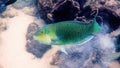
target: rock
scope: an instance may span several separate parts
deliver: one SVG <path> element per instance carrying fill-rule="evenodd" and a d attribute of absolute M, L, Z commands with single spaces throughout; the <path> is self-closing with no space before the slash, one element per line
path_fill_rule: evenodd
<path fill-rule="evenodd" d="M 31 24 L 30 24 L 28 28 L 26 38 L 27 36 L 27 43 L 26 48 L 28 52 L 33 54 L 36 58 L 41 58 L 47 51 L 47 50 L 51 49 L 51 46 L 49 45 L 42 44 L 38 41 L 33 39 L 33 35 L 36 31 L 38 27 L 39 26 L 34 23 L 33 23 Z"/>
<path fill-rule="evenodd" d="M 109 27 L 109 28 L 108 32 L 111 32 L 117 29 L 118 29 L 118 28 L 120 25 L 120 16 L 114 11 L 108 8 L 102 7 L 100 7 L 99 10 L 98 16 L 101 16 L 103 20 L 103 23 L 108 25 Z"/>
<path fill-rule="evenodd" d="M 52 10 L 51 15 L 52 13 L 52 17 L 54 21 L 55 22 L 63 21 L 70 20 L 74 20 L 76 17 L 80 9 L 79 2 L 78 4 L 75 0 L 75 2 L 69 1 L 64 1 L 64 2 L 60 4 L 60 7 L 59 5 L 55 7 L 56 8 Z M 76 3 L 76 4 L 75 5 L 75 3 Z"/>
<path fill-rule="evenodd" d="M 6 8 L 6 6 L 7 6 L 14 3 L 15 2 L 17 1 L 15 0 L 0 0 L 0 13 L 4 12 Z"/>
<path fill-rule="evenodd" d="M 12 4 L 16 2 L 18 0 L 7 0 L 9 1 L 5 3 L 6 6 Z"/>
<path fill-rule="evenodd" d="M 45 22 L 49 24 L 50 23 L 52 23 L 60 21 L 70 20 L 74 20 L 76 16 L 80 9 L 80 4 L 75 0 L 76 1 L 72 0 L 55 0 L 49 1 L 51 0 L 46 1 L 42 0 L 39 0 L 38 3 L 38 5 L 37 6 L 39 11 L 41 15 L 39 16 L 43 19 L 44 19 Z M 47 16 L 50 14 L 51 14 L 51 17 Z"/>
<path fill-rule="evenodd" d="M 96 16 L 100 16 L 103 20 L 102 22 L 105 23 L 107 23 L 110 29 L 109 28 L 108 32 L 111 32 L 115 30 L 119 27 L 120 23 L 120 16 L 115 12 L 117 11 L 111 10 L 115 8 L 114 6 L 112 9 L 108 6 L 106 5 L 105 7 L 101 6 L 99 6 L 101 5 L 96 3 L 99 2 L 97 3 L 103 2 L 105 1 L 99 1 L 99 0 L 94 2 L 85 0 L 60 0 L 62 1 L 57 0 L 53 1 L 55 0 L 52 1 L 48 0 L 49 1 L 39 0 L 37 4 L 38 9 L 40 14 L 40 17 L 48 24 L 57 22 L 69 20 L 74 20 L 76 19 L 80 21 L 82 20 L 78 18 L 83 18 L 83 16 L 86 20 L 93 19 L 95 15 L 96 14 L 93 14 L 95 10 L 98 10 L 98 15 Z M 99 17 L 97 19 L 98 22 L 101 22 L 99 19 Z M 119 7 L 117 4 L 116 7 Z"/>

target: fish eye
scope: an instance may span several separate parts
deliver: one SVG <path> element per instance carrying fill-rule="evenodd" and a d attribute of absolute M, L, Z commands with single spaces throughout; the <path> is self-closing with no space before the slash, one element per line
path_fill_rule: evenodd
<path fill-rule="evenodd" d="M 40 33 L 44 34 L 45 32 L 45 30 L 43 28 Z"/>
<path fill-rule="evenodd" d="M 43 29 L 42 31 L 41 29 L 41 33 L 44 33 Z"/>

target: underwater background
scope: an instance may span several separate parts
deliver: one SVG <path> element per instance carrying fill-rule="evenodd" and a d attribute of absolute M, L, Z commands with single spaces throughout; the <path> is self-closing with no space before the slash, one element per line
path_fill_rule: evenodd
<path fill-rule="evenodd" d="M 0 10 L 0 68 L 120 68 L 120 58 L 118 58 L 113 61 L 108 62 L 107 60 L 111 55 L 113 53 L 120 52 L 120 1 L 118 0 L 18 0 L 14 3 L 9 5 L 6 5 L 7 1 L 3 0 L 6 2 L 0 3 L 0 6 L 5 3 L 6 6 L 3 6 Z M 66 51 L 70 54 L 68 55 L 67 55 L 60 51 L 60 48 L 56 46 L 47 45 L 43 44 L 38 41 L 33 39 L 33 35 L 37 30 L 40 27 L 50 24 L 62 21 L 73 20 L 75 20 L 83 22 L 88 22 L 93 19 L 95 14 L 97 14 L 97 18 L 96 16 L 97 21 L 101 26 L 102 24 L 103 31 L 99 34 L 97 34 L 95 38 L 84 44 L 84 46 L 74 45 L 76 46 L 66 46 Z"/>

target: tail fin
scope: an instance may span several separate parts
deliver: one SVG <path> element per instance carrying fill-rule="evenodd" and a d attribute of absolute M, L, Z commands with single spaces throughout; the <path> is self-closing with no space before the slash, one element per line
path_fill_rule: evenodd
<path fill-rule="evenodd" d="M 93 23 L 93 33 L 94 33 L 98 32 L 102 30 L 101 26 L 97 23 L 96 18 L 94 18 Z"/>

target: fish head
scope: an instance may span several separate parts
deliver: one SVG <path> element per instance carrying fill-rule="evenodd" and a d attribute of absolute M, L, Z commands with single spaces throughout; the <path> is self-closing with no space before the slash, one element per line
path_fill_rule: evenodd
<path fill-rule="evenodd" d="M 45 44 L 50 44 L 51 43 L 51 39 L 49 34 L 47 32 L 45 28 L 41 28 L 43 29 L 38 29 L 33 36 L 35 40 L 37 40 L 42 43 Z"/>

